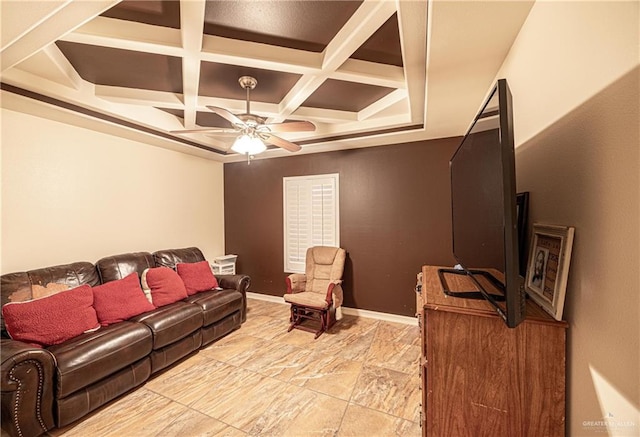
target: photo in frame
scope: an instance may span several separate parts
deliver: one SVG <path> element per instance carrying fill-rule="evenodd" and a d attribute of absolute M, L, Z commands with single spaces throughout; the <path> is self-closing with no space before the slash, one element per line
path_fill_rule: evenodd
<path fill-rule="evenodd" d="M 527 292 L 531 298 L 547 312 L 557 320 L 562 320 L 567 281 L 575 229 L 575 227 L 545 225 L 534 223 L 531 241 L 529 263 L 526 278 L 526 286 Z"/>

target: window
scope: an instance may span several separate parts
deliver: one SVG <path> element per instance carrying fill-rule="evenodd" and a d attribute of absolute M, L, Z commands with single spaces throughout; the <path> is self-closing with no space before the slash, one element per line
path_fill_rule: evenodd
<path fill-rule="evenodd" d="M 283 178 L 284 218 L 284 266 L 285 272 L 304 273 L 306 251 L 309 247 L 322 245 L 339 247 L 339 174 L 334 174 Z"/>

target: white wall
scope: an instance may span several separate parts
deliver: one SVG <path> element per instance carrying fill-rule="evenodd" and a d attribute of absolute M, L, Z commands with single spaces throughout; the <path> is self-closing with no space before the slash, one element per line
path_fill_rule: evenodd
<path fill-rule="evenodd" d="M 640 123 L 639 2 L 561 2 L 537 1 L 497 77 L 506 77 L 513 95 L 518 191 L 530 191 L 530 222 L 576 226 L 576 234 L 567 290 L 564 318 L 569 322 L 567 361 L 568 436 L 607 435 L 640 435 L 640 136 L 638 132 Z"/>
<path fill-rule="evenodd" d="M 197 246 L 210 258 L 224 253 L 223 167 L 220 163 L 25 114 L 2 109 L 1 115 L 2 215 L 2 273 L 25 270 L 78 261 L 94 262 L 104 256 L 134 251 L 153 251 L 161 249 Z"/>

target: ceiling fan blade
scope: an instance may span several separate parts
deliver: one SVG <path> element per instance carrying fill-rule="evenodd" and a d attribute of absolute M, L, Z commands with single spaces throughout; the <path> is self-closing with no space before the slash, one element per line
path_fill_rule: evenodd
<path fill-rule="evenodd" d="M 265 141 L 271 144 L 289 151 L 294 152 L 301 150 L 301 146 L 274 135 L 269 134 L 265 134 L 263 137 Z"/>
<path fill-rule="evenodd" d="M 210 133 L 204 132 L 204 135 L 214 138 L 226 137 L 235 138 L 239 135 L 238 131 L 232 131 L 226 132 L 214 132 Z"/>
<path fill-rule="evenodd" d="M 170 133 L 177 134 L 203 133 L 208 133 L 212 132 L 217 133 L 224 133 L 222 134 L 230 133 L 237 134 L 238 131 L 234 129 L 226 128 L 210 127 L 212 128 L 199 128 L 195 129 L 175 130 L 169 131 Z"/>
<path fill-rule="evenodd" d="M 222 117 L 234 125 L 239 125 L 237 126 L 245 127 L 246 125 L 241 119 L 227 110 L 223 108 L 212 106 L 207 106 L 207 108 L 216 114 Z"/>
<path fill-rule="evenodd" d="M 288 122 L 261 125 L 273 132 L 296 132 L 311 131 L 315 131 L 316 127 L 314 124 L 308 121 L 296 121 L 292 122 Z"/>

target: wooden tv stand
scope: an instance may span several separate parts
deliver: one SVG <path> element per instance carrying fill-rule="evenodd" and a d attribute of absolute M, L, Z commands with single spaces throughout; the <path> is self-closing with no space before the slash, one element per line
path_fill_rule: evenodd
<path fill-rule="evenodd" d="M 527 318 L 516 328 L 510 330 L 488 302 L 445 296 L 437 273 L 438 266 L 423 266 L 422 292 L 418 294 L 418 318 L 421 329 L 422 427 L 424 436 L 434 437 L 451 436 L 479 437 L 484 436 L 565 436 L 565 364 L 566 322 L 557 322 L 533 302 L 527 302 Z M 445 279 L 450 290 L 464 291 L 476 289 L 470 279 L 465 276 L 445 274 Z"/>

